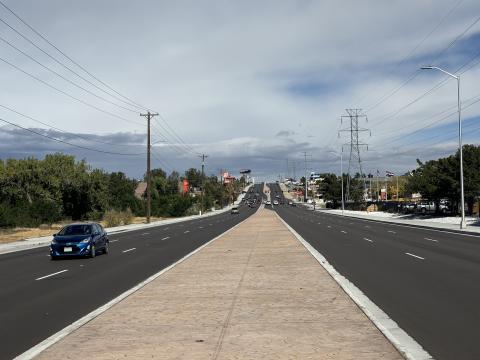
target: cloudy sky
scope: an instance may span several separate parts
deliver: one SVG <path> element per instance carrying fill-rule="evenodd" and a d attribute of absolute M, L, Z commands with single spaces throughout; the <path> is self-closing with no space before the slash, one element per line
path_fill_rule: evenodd
<path fill-rule="evenodd" d="M 161 114 L 152 121 L 153 166 L 183 172 L 187 167 L 200 167 L 200 154 L 207 154 L 207 173 L 216 173 L 225 168 L 235 174 L 241 169 L 250 168 L 257 177 L 273 179 L 286 174 L 290 176 L 304 172 L 303 152 L 308 152 L 308 171 L 339 171 L 339 161 L 330 151 L 342 152 L 342 145 L 349 142 L 349 132 L 337 133 L 349 125 L 346 108 L 359 108 L 368 119 L 360 118 L 360 127 L 371 130 L 360 133 L 360 141 L 370 144 L 362 149 L 361 155 L 365 172 L 384 171 L 404 172 L 415 167 L 416 157 L 425 160 L 453 153 L 457 146 L 456 81 L 439 72 L 419 70 L 420 65 L 432 64 L 460 74 L 465 142 L 478 144 L 480 137 L 480 90 L 477 85 L 480 74 L 480 3 L 476 0 L 433 0 L 229 1 L 126 1 L 2 0 L 4 4 L 70 58 L 64 56 L 42 39 L 4 7 L 0 5 L 0 127 L 0 158 L 37 156 L 57 151 L 72 154 L 108 171 L 123 171 L 133 177 L 139 177 L 145 172 L 146 120 L 138 114 L 148 108 Z M 348 167 L 349 147 L 343 145 L 344 167 Z"/>

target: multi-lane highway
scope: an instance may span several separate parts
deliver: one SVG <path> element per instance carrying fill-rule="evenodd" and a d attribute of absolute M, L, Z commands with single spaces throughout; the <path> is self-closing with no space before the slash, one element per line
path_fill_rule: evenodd
<path fill-rule="evenodd" d="M 480 237 L 443 231 L 438 231 L 415 227 L 338 216 L 323 212 L 308 210 L 304 206 L 292 207 L 287 205 L 274 207 L 278 214 L 307 241 L 321 253 L 344 276 L 351 281 L 419 343 L 436 359 L 480 359 L 479 327 L 480 321 Z M 272 194 L 281 193 L 279 186 L 271 183 Z"/>
<path fill-rule="evenodd" d="M 92 259 L 71 259 L 56 261 L 50 261 L 47 247 L 40 248 L 0 255 L 0 359 L 9 359 L 27 350 L 51 335 L 131 288 L 147 278 L 170 265 L 253 214 L 258 209 L 241 206 L 239 214 L 225 213 L 193 220 L 128 232 L 110 235 L 110 254 L 100 255 Z M 254 192 L 262 193 L 261 186 L 256 184 Z"/>

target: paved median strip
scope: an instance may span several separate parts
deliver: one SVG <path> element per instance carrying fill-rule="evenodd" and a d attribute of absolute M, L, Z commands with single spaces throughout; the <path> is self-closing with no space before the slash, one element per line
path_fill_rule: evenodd
<path fill-rule="evenodd" d="M 68 269 L 64 269 L 64 270 L 59 271 L 51 274 L 40 277 L 35 279 L 36 281 L 48 278 L 54 276 L 58 274 L 63 273 L 68 271 Z"/>

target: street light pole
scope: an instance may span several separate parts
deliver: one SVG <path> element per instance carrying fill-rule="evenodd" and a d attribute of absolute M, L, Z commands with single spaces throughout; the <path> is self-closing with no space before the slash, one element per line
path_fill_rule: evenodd
<path fill-rule="evenodd" d="M 461 219 L 460 228 L 463 229 L 467 227 L 465 219 L 464 191 L 463 166 L 463 155 L 462 132 L 461 110 L 460 91 L 460 75 L 455 75 L 435 66 L 425 66 L 420 68 L 423 70 L 437 70 L 442 72 L 457 80 L 457 95 L 458 117 L 458 132 L 459 144 L 460 166 L 460 177 L 461 199 Z"/>
<path fill-rule="evenodd" d="M 339 153 L 332 151 L 328 152 L 336 155 L 339 156 L 340 156 L 341 164 L 341 195 L 342 211 L 342 215 L 344 215 L 344 191 L 343 172 L 343 153 Z"/>

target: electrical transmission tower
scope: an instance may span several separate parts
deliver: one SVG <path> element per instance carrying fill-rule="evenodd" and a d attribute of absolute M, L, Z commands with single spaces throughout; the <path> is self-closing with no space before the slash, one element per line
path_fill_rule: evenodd
<path fill-rule="evenodd" d="M 341 122 L 343 125 L 343 119 L 345 118 L 349 119 L 349 127 L 339 130 L 338 134 L 340 138 L 340 132 L 350 132 L 350 142 L 346 143 L 342 145 L 342 153 L 344 146 L 348 146 L 350 148 L 350 152 L 347 176 L 346 199 L 350 201 L 350 191 L 351 187 L 350 180 L 353 173 L 354 177 L 357 173 L 363 181 L 363 187 L 365 187 L 365 179 L 362 168 L 362 163 L 360 153 L 360 149 L 365 146 L 368 151 L 368 144 L 364 143 L 359 140 L 359 133 L 364 132 L 369 132 L 371 137 L 371 133 L 369 129 L 361 128 L 359 126 L 359 119 L 364 119 L 368 122 L 367 116 L 363 114 L 361 109 L 346 109 L 347 115 L 341 116 Z"/>

